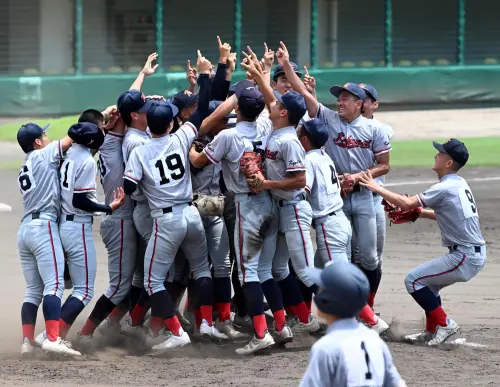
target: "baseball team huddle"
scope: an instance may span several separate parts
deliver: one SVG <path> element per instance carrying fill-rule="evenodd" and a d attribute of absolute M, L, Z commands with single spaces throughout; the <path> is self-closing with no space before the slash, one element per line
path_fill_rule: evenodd
<path fill-rule="evenodd" d="M 39 346 L 46 352 L 73 356 L 92 351 L 96 328 L 104 335 L 118 332 L 148 347 L 154 353 L 163 353 L 196 341 L 243 343 L 235 352 L 244 356 L 293 341 L 294 336 L 312 334 L 322 337 L 313 345 L 310 363 L 300 384 L 304 386 L 405 386 L 382 339 L 390 327 L 375 311 L 375 297 L 381 281 L 387 215 L 393 224 L 415 222 L 419 217 L 437 221 L 446 253 L 411 270 L 405 279 L 406 289 L 427 315 L 424 332 L 406 336 L 405 340 L 432 346 L 441 344 L 458 332 L 459 326 L 442 308 L 439 290 L 456 282 L 470 281 L 483 267 L 486 260 L 485 242 L 481 234 L 477 207 L 469 185 L 457 173 L 470 157 L 464 144 L 456 139 L 433 144 L 437 151 L 433 168 L 440 181 L 422 193 L 412 196 L 397 194 L 383 187 L 385 175 L 390 171 L 392 127 L 373 118 L 380 99 L 373 85 L 352 83 L 331 87 L 330 93 L 338 99 L 336 112 L 316 99 L 316 82 L 304 66 L 304 74 L 291 60 L 283 41 L 275 53 L 266 46 L 260 60 L 250 47 L 242 54 L 246 80 L 231 84 L 237 55 L 218 37 L 219 57 L 217 69 L 198 51 L 196 69 L 188 62 L 187 79 L 190 87 L 169 98 L 144 95 L 141 91 L 144 80 L 155 72 L 157 53 L 151 54 L 130 89 L 119 96 L 116 104 L 102 111 L 91 109 L 84 111 L 62 140 L 50 142 L 45 128 L 31 122 L 20 127 L 17 139 L 26 156 L 18 177 L 25 212 L 18 233 L 18 248 L 27 289 L 21 311 L 23 339 L 21 354 L 29 355 Z M 66 338 L 72 325 L 93 297 L 97 260 L 92 233 L 93 219 L 101 214 L 100 233 L 108 255 L 109 286 L 96 302 L 76 339 L 75 348 Z M 36 315 L 42 301 L 46 329 L 35 337 Z M 96 184 L 98 178 L 105 196 L 105 204 L 97 201 Z M 73 289 L 64 304 L 61 300 L 65 289 Z M 187 291 L 187 303 L 182 311 L 179 304 Z M 312 313 L 313 295 L 318 315 Z"/>

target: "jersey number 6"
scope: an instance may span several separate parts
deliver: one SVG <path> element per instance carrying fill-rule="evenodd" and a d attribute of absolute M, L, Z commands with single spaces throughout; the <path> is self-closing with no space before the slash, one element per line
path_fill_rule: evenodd
<path fill-rule="evenodd" d="M 165 160 L 159 158 L 154 165 L 159 171 L 160 179 L 160 185 L 168 184 L 171 181 L 169 177 L 175 180 L 179 180 L 184 176 L 185 172 L 185 168 L 183 164 L 182 160 L 179 154 L 175 153 L 168 155 Z M 170 172 L 167 177 L 166 173 L 166 169 Z"/>

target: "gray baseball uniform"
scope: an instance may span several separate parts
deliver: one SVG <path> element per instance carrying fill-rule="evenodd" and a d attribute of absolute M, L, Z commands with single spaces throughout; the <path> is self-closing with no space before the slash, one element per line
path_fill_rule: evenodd
<path fill-rule="evenodd" d="M 314 252 L 310 232 L 312 217 L 312 210 L 310 205 L 306 200 L 305 188 L 290 190 L 270 190 L 279 211 L 279 226 L 278 241 L 275 256 L 273 260 L 273 275 L 277 281 L 285 279 L 289 274 L 288 260 L 291 258 L 295 273 L 308 288 L 314 284 L 307 276 L 305 268 L 314 266 Z M 269 138 L 265 152 L 265 166 L 267 180 L 282 180 L 292 172 L 306 171 L 305 158 L 305 151 L 299 141 L 294 126 L 273 130 Z"/>
<path fill-rule="evenodd" d="M 108 254 L 109 285 L 104 295 L 114 304 L 118 305 L 128 293 L 132 282 L 136 259 L 136 246 L 137 236 L 132 217 L 133 205 L 131 198 L 126 195 L 124 204 L 110 215 L 103 214 L 100 227 L 100 233 Z M 123 180 L 124 166 L 122 148 L 123 135 L 111 131 L 106 134 L 105 140 L 99 151 L 98 165 L 99 175 L 105 196 L 105 204 L 109 205 L 113 200 L 113 193 L 116 188 L 123 186 Z"/>
<path fill-rule="evenodd" d="M 300 383 L 301 387 L 331 387 L 335 386 L 350 387 L 368 386 L 379 387 L 396 387 L 401 385 L 402 380 L 400 375 L 393 363 L 391 354 L 387 346 L 377 333 L 361 324 L 354 319 L 342 319 L 333 323 L 329 328 L 327 334 L 313 345 L 307 370 Z"/>
<path fill-rule="evenodd" d="M 251 282 L 264 282 L 273 278 L 271 272 L 272 262 L 276 249 L 278 226 L 276 205 L 266 190 L 256 195 L 251 193 L 247 183 L 246 177 L 240 169 L 240 160 L 244 152 L 254 151 L 254 147 L 263 151 L 265 146 L 260 135 L 260 131 L 256 122 L 247 122 L 243 121 L 238 123 L 234 129 L 228 129 L 221 132 L 205 148 L 203 152 L 213 164 L 221 163 L 224 181 L 228 190 L 233 193 L 236 209 L 236 223 L 234 233 L 234 243 L 239 272 L 239 278 L 242 283 Z"/>
<path fill-rule="evenodd" d="M 316 233 L 316 240 L 317 248 L 315 256 L 315 261 L 324 265 L 339 260 L 348 261 L 347 254 L 347 249 L 350 243 L 352 232 L 351 226 L 349 222 L 342 211 L 343 201 L 340 194 L 340 186 L 333 161 L 322 149 L 315 149 L 306 153 L 306 190 L 310 192 L 308 200 L 311 206 L 313 213 L 313 223 Z"/>
<path fill-rule="evenodd" d="M 441 178 L 440 182 L 431 187 L 424 192 L 417 195 L 417 199 L 423 207 L 428 207 L 434 210 L 441 233 L 442 245 L 450 249 L 449 253 L 425 263 L 412 270 L 405 279 L 405 284 L 410 294 L 424 287 L 429 287 L 438 297 L 440 289 L 457 282 L 465 282 L 473 278 L 484 266 L 486 259 L 486 252 L 485 243 L 480 229 L 478 209 L 470 188 L 463 178 L 455 174 L 448 174 Z"/>
<path fill-rule="evenodd" d="M 350 123 L 340 118 L 337 112 L 327 108 L 323 104 L 318 104 L 317 116 L 327 124 L 330 134 L 329 140 L 325 146 L 325 150 L 334 162 L 338 173 L 355 173 L 369 169 L 373 166 L 374 157 L 390 151 L 391 147 L 389 138 L 380 127 L 370 120 L 360 116 Z M 360 264 L 365 270 L 372 271 L 376 270 L 378 266 L 377 247 L 377 230 L 374 200 L 372 192 L 361 187 L 358 192 L 354 192 L 345 198 L 343 210 L 347 218 L 351 221 L 353 228 L 353 233 L 359 237 Z M 351 249 L 349 245 L 348 254 L 351 257 Z"/>
<path fill-rule="evenodd" d="M 188 260 L 194 279 L 211 276 L 208 264 L 206 239 L 201 218 L 196 207 L 189 205 L 193 198 L 188 155 L 189 149 L 198 132 L 195 126 L 186 121 L 174 134 L 158 138 L 154 138 L 143 146 L 135 148 L 132 152 L 126 166 L 124 177 L 136 183 L 141 183 L 143 191 L 149 203 L 153 220 L 152 234 L 146 252 L 144 263 L 144 287 L 150 295 L 165 290 L 164 283 L 167 274 L 172 265 L 177 252 L 180 248 Z"/>
<path fill-rule="evenodd" d="M 89 148 L 79 144 L 73 144 L 72 148 L 68 151 L 67 156 L 61 167 L 60 183 L 61 187 L 61 205 L 62 213 L 59 228 L 62 245 L 65 252 L 70 274 L 73 284 L 73 291 L 72 296 L 79 299 L 86 306 L 94 295 L 94 284 L 96 273 L 96 252 L 92 235 L 93 214 L 73 207 L 73 196 L 74 192 L 85 193 L 90 200 L 97 202 L 96 189 L 96 183 L 97 167 Z"/>
<path fill-rule="evenodd" d="M 42 149 L 29 152 L 22 164 L 18 178 L 18 183 L 22 196 L 24 212 L 22 223 L 18 231 L 18 247 L 22 268 L 26 283 L 26 290 L 24 301 L 39 306 L 44 295 L 55 295 L 61 299 L 64 289 L 64 254 L 61 243 L 57 222 L 60 209 L 60 193 L 58 167 L 59 163 L 63 158 L 60 141 L 54 141 Z"/>
<path fill-rule="evenodd" d="M 227 229 L 223 217 L 213 216 L 202 216 L 207 242 L 208 254 L 214 269 L 214 278 L 221 278 L 230 277 L 231 271 L 231 265 L 229 255 L 229 242 Z M 220 184 L 219 184 L 221 168 L 220 164 L 211 164 L 204 167 L 201 171 L 191 174 L 193 192 L 197 192 L 209 195 L 220 195 Z"/>

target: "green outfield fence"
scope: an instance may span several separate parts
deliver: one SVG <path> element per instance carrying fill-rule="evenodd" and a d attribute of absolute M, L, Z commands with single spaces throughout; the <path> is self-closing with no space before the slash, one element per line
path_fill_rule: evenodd
<path fill-rule="evenodd" d="M 500 1 L 496 0 L 220 0 L 215 2 L 162 0 L 1 0 L 0 9 L 0 116 L 41 115 L 62 115 L 75 113 L 89 107 L 100 107 L 114 102 L 117 96 L 131 84 L 148 54 L 155 51 L 159 54 L 157 74 L 147 81 L 144 88 L 145 93 L 169 95 L 186 87 L 184 75 L 187 58 L 194 63 L 197 48 L 215 63 L 217 59 L 216 34 L 229 43 L 238 54 L 249 45 L 261 55 L 264 41 L 275 50 L 281 40 L 285 41 L 293 59 L 300 65 L 306 65 L 317 79 L 319 100 L 330 105 L 335 102 L 328 92 L 329 86 L 348 81 L 371 83 L 377 87 L 385 108 L 461 106 L 469 105 L 500 106 L 500 24 L 497 17 L 500 13 Z M 238 71 L 233 79 L 241 79 L 244 75 Z"/>

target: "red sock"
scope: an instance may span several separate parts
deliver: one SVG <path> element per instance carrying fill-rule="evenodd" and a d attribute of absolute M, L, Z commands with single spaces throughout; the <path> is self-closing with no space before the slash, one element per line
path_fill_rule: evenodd
<path fill-rule="evenodd" d="M 180 336 L 182 331 L 182 328 L 177 316 L 174 315 L 174 317 L 164 320 L 164 324 L 166 325 L 170 332 L 176 336 Z"/>
<path fill-rule="evenodd" d="M 263 338 L 267 329 L 267 324 L 266 319 L 264 314 L 262 314 L 253 317 L 253 324 L 255 332 L 258 338 L 261 339 Z"/>
<path fill-rule="evenodd" d="M 65 339 L 67 334 L 71 327 L 71 324 L 66 323 L 62 318 L 59 321 L 59 333 L 61 338 L 64 339 Z"/>
<path fill-rule="evenodd" d="M 429 315 L 437 325 L 444 326 L 442 327 L 447 326 L 447 316 L 441 306 L 439 306 L 433 310 L 429 313 Z"/>
<path fill-rule="evenodd" d="M 80 332 L 81 337 L 82 336 L 87 335 L 92 335 L 96 329 L 98 327 L 89 319 L 88 318 Z"/>
<path fill-rule="evenodd" d="M 132 323 L 132 326 L 137 326 L 142 324 L 144 320 L 145 314 L 146 316 L 146 311 L 144 307 L 140 305 L 136 304 L 130 315 Z"/>
<path fill-rule="evenodd" d="M 368 305 L 373 308 L 374 304 L 374 302 L 376 294 L 375 292 L 371 292 L 368 299 Z"/>
<path fill-rule="evenodd" d="M 162 317 L 155 317 L 151 316 L 150 321 L 150 328 L 153 333 L 154 336 L 157 336 L 159 332 L 163 326 L 163 322 L 161 318 Z"/>
<path fill-rule="evenodd" d="M 211 305 L 204 305 L 200 307 L 201 318 L 205 320 L 206 320 L 209 325 L 210 326 L 214 325 L 213 324 L 212 316 L 213 308 Z"/>
<path fill-rule="evenodd" d="M 361 310 L 360 314 L 360 318 L 367 323 L 373 326 L 374 325 L 376 325 L 375 313 L 374 312 L 370 307 L 369 305 L 365 305 L 365 307 Z"/>
<path fill-rule="evenodd" d="M 127 312 L 127 309 L 121 309 L 117 307 L 115 307 L 109 315 L 108 317 L 112 323 L 118 323 L 124 316 Z"/>
<path fill-rule="evenodd" d="M 437 325 L 435 321 L 433 320 L 431 316 L 427 316 L 426 319 L 426 331 L 433 333 L 436 331 Z"/>
<path fill-rule="evenodd" d="M 284 309 L 282 309 L 275 312 L 273 312 L 273 314 L 275 321 L 275 325 L 276 331 L 281 332 L 281 331 L 286 323 Z"/>
<path fill-rule="evenodd" d="M 59 336 L 60 332 L 60 322 L 56 320 L 46 320 L 45 323 L 46 331 L 46 335 L 49 340 L 53 342 L 56 341 Z"/>
<path fill-rule="evenodd" d="M 285 308 L 286 314 L 292 316 L 296 316 L 295 310 L 293 306 L 289 306 Z"/>
<path fill-rule="evenodd" d="M 22 325 L 22 329 L 23 339 L 26 338 L 27 338 L 32 345 L 34 341 L 34 337 L 35 325 L 33 324 L 24 324 Z"/>
<path fill-rule="evenodd" d="M 197 329 L 199 329 L 202 321 L 201 311 L 199 309 L 195 309 L 193 312 L 195 317 L 195 321 Z"/>
<path fill-rule="evenodd" d="M 306 305 L 304 301 L 303 301 L 299 304 L 294 306 L 294 311 L 301 323 L 308 324 L 309 320 L 310 312 Z"/>
<path fill-rule="evenodd" d="M 229 303 L 218 303 L 217 306 L 218 314 L 218 318 L 220 322 L 223 322 L 230 319 L 230 310 L 231 304 Z"/>
<path fill-rule="evenodd" d="M 305 301 L 305 303 L 309 311 L 310 314 L 312 310 L 312 301 Z"/>

